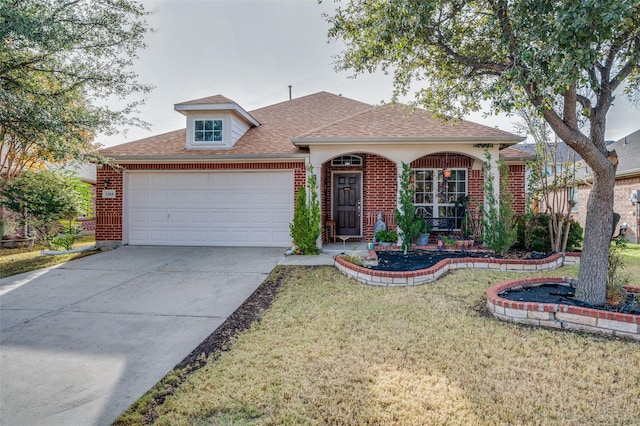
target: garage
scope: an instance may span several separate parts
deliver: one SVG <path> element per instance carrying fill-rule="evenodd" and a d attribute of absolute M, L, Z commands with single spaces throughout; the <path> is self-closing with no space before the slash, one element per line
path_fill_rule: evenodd
<path fill-rule="evenodd" d="M 124 220 L 124 242 L 132 245 L 220 246 L 249 246 L 286 247 L 290 245 L 289 224 L 293 218 L 294 171 L 243 171 L 199 172 L 195 171 L 183 172 L 127 172 L 125 181 Z"/>

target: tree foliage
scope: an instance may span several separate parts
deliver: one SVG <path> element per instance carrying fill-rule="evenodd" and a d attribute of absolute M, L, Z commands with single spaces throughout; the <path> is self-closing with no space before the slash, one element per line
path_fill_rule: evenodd
<path fill-rule="evenodd" d="M 402 241 L 401 247 L 405 255 L 411 244 L 412 239 L 418 236 L 422 227 L 423 220 L 416 216 L 415 207 L 413 203 L 414 199 L 415 191 L 411 183 L 412 172 L 409 164 L 402 163 L 402 171 L 400 177 L 399 208 L 395 208 L 395 222 L 400 232 L 400 236 Z"/>
<path fill-rule="evenodd" d="M 90 186 L 68 172 L 60 171 L 41 170 L 33 171 L 29 170 L 23 173 L 11 182 L 6 184 L 0 191 L 0 203 L 10 210 L 20 215 L 25 229 L 25 238 L 27 234 L 27 228 L 30 227 L 36 231 L 39 238 L 44 240 L 48 235 L 57 232 L 60 220 L 71 220 L 90 212 L 92 198 Z"/>
<path fill-rule="evenodd" d="M 2 155 L 0 166 L 6 180 L 10 180 L 24 169 L 44 160 L 58 162 L 71 159 L 84 160 L 96 154 L 92 141 L 97 132 L 112 133 L 119 125 L 143 125 L 143 121 L 130 117 L 141 101 L 123 101 L 129 95 L 147 93 L 151 87 L 137 83 L 137 75 L 129 70 L 138 50 L 144 47 L 143 37 L 147 29 L 144 8 L 131 0 L 76 0 L 65 2 L 53 0 L 2 0 L 0 10 L 0 145 Z M 105 106 L 109 99 L 125 102 L 121 108 Z"/>
<path fill-rule="evenodd" d="M 466 0 L 351 0 L 326 19 L 330 22 L 329 37 L 343 39 L 347 47 L 337 60 L 337 68 L 351 70 L 357 74 L 379 70 L 394 73 L 394 99 L 415 90 L 415 102 L 444 116 L 459 116 L 480 109 L 482 100 L 490 100 L 491 111 L 514 111 L 525 106 L 533 106 L 559 137 L 578 153 L 593 170 L 594 182 L 587 207 L 586 233 L 576 297 L 594 304 L 604 304 L 605 298 L 607 256 L 612 225 L 613 195 L 616 155 L 607 151 L 604 141 L 607 114 L 613 102 L 615 91 L 624 89 L 633 100 L 640 90 L 640 0 L 588 0 L 582 1 L 526 0 L 521 1 L 495 0 L 470 1 Z"/>

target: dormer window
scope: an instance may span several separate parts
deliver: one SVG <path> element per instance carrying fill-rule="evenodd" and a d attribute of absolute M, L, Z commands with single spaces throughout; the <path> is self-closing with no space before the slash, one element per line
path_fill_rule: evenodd
<path fill-rule="evenodd" d="M 175 110 L 186 116 L 186 133 L 185 148 L 197 150 L 223 150 L 233 148 L 238 140 L 242 138 L 249 129 L 261 125 L 258 121 L 233 101 L 220 95 L 179 103 L 174 106 Z"/>
<path fill-rule="evenodd" d="M 223 142 L 223 120 L 194 120 L 194 142 Z"/>

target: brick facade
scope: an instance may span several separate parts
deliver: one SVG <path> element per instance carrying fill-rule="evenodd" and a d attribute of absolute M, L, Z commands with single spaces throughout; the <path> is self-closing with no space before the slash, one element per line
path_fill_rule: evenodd
<path fill-rule="evenodd" d="M 399 172 L 396 167 L 395 163 L 383 157 L 375 155 L 369 155 L 367 158 L 363 189 L 364 195 L 363 212 L 364 232 L 363 234 L 366 241 L 372 241 L 374 229 L 378 212 L 382 212 L 384 221 L 387 225 L 387 228 L 395 230 L 396 226 L 395 223 L 394 212 L 396 207 L 397 181 L 397 176 Z"/>
<path fill-rule="evenodd" d="M 338 171 L 357 171 L 363 174 L 363 238 L 369 242 L 373 237 L 373 232 L 378 212 L 383 212 L 383 219 L 389 229 L 395 229 L 394 212 L 396 207 L 397 179 L 398 171 L 394 162 L 380 156 L 372 154 L 353 153 L 363 158 L 363 164 L 359 166 L 333 166 L 330 161 L 323 164 L 320 182 L 322 205 L 323 222 L 332 218 L 331 208 L 332 204 L 332 173 Z M 474 159 L 460 154 L 452 154 L 442 153 L 422 157 L 415 160 L 409 165 L 413 168 L 430 168 L 441 169 L 445 163 L 447 167 L 456 168 L 466 168 L 468 177 L 467 190 L 470 197 L 468 207 L 473 215 L 484 202 L 484 171 L 480 169 L 473 169 Z M 510 188 L 514 197 L 514 208 L 517 214 L 522 214 L 525 210 L 525 165 L 509 165 Z"/>
<path fill-rule="evenodd" d="M 513 198 L 513 203 L 512 208 L 516 214 L 520 215 L 525 213 L 526 202 L 525 183 L 525 165 L 509 165 L 508 171 L 509 189 Z"/>
<path fill-rule="evenodd" d="M 137 170 L 155 171 L 164 170 L 168 171 L 231 170 L 294 170 L 294 190 L 293 197 L 298 188 L 306 183 L 306 170 L 304 162 L 281 162 L 271 163 L 251 162 L 249 163 L 212 163 L 190 164 L 138 164 L 122 165 L 120 169 L 105 165 L 97 170 L 96 195 L 96 240 L 98 244 L 122 243 L 123 234 L 123 176 L 124 170 Z M 105 187 L 105 181 L 109 181 L 106 188 L 116 190 L 116 197 L 109 199 L 102 198 L 102 191 Z"/>
<path fill-rule="evenodd" d="M 627 223 L 628 227 L 625 237 L 628 241 L 633 242 L 640 241 L 640 235 L 638 235 L 638 228 L 640 225 L 640 220 L 635 216 L 636 207 L 629 202 L 632 191 L 640 190 L 640 176 L 627 177 L 629 178 L 616 179 L 614 190 L 614 203 L 613 210 L 621 216 L 618 226 L 615 231 L 617 235 L 619 231 L 619 226 L 624 223 Z M 579 185 L 578 190 L 578 209 L 575 215 L 576 220 L 585 228 L 586 216 L 586 210 L 589 193 L 591 187 L 588 185 Z"/>
<path fill-rule="evenodd" d="M 304 162 L 289 162 L 263 163 L 258 162 L 244 163 L 158 164 L 133 164 L 115 168 L 106 165 L 97 170 L 96 225 L 96 241 L 121 243 L 123 236 L 123 174 L 125 170 L 169 171 L 224 170 L 294 170 L 294 198 L 296 190 L 306 182 L 306 170 Z M 378 212 L 383 212 L 383 218 L 389 229 L 395 229 L 394 212 L 396 205 L 397 181 L 398 171 L 394 162 L 375 154 L 353 153 L 363 159 L 362 165 L 354 166 L 333 166 L 330 161 L 324 163 L 320 173 L 316 170 L 319 180 L 323 222 L 332 218 L 332 173 L 342 171 L 353 171 L 362 173 L 362 222 L 364 239 L 371 242 Z M 453 168 L 466 168 L 468 179 L 467 190 L 470 198 L 469 207 L 472 212 L 484 203 L 483 191 L 484 173 L 482 169 L 473 169 L 474 159 L 458 154 L 436 154 L 419 158 L 411 163 L 411 168 L 441 168 L 443 164 Z M 524 165 L 510 165 L 509 170 L 510 184 L 514 199 L 514 206 L 517 213 L 523 213 L 525 204 L 524 173 Z M 108 179 L 107 189 L 116 190 L 116 197 L 111 199 L 102 198 L 102 190 Z"/>

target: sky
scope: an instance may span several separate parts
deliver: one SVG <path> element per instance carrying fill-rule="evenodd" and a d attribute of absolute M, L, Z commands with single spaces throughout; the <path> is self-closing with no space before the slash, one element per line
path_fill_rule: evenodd
<path fill-rule="evenodd" d="M 321 5 L 314 0 L 150 0 L 141 2 L 150 13 L 146 21 L 155 31 L 146 36 L 146 48 L 140 51 L 132 69 L 139 75 L 139 82 L 156 86 L 139 110 L 140 117 L 150 124 L 150 129 L 122 128 L 120 133 L 108 136 L 99 135 L 97 141 L 104 146 L 111 146 L 186 127 L 185 117 L 172 109 L 176 103 L 218 94 L 226 96 L 248 111 L 288 100 L 290 84 L 294 98 L 325 91 L 372 104 L 389 102 L 393 92 L 392 77 L 382 73 L 359 75 L 355 78 L 347 71 L 335 72 L 333 60 L 345 47 L 341 42 L 328 40 L 328 25 L 322 14 L 332 12 L 336 6 L 333 0 L 324 0 Z M 606 139 L 617 140 L 640 128 L 640 109 L 619 95 L 608 115 Z M 464 118 L 507 131 L 514 131 L 515 118 L 502 115 L 485 117 L 484 113 L 478 112 Z"/>

